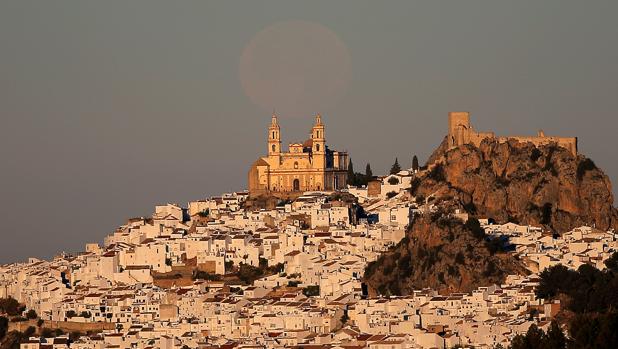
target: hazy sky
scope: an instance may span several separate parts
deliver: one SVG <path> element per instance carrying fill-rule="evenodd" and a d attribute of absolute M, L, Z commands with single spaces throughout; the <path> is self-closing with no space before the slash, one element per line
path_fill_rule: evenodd
<path fill-rule="evenodd" d="M 618 1 L 323 1 L 49 1 L 5 0 L 0 2 L 0 207 L 1 217 L 0 263 L 33 256 L 48 257 L 60 251 L 81 251 L 85 242 L 99 241 L 130 217 L 150 214 L 157 203 L 180 203 L 246 187 L 246 173 L 251 162 L 266 151 L 266 130 L 273 107 L 279 112 L 284 142 L 307 139 L 314 112 L 322 112 L 331 148 L 348 150 L 358 171 L 370 161 L 375 175 L 386 172 L 396 157 L 406 167 L 415 153 L 424 161 L 446 132 L 448 110 L 470 110 L 475 128 L 503 135 L 534 134 L 541 128 L 549 135 L 579 136 L 579 150 L 593 159 L 615 182 L 618 178 L 616 147 L 618 93 Z"/>

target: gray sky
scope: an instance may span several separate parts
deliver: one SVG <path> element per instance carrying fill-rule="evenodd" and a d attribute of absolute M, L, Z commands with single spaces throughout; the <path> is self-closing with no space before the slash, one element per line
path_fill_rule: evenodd
<path fill-rule="evenodd" d="M 156 203 L 185 202 L 246 187 L 246 173 L 251 162 L 266 151 L 266 131 L 272 107 L 277 108 L 285 142 L 306 139 L 314 112 L 321 112 L 327 126 L 327 136 L 332 148 L 348 150 L 358 171 L 369 161 L 375 174 L 387 171 L 397 155 L 403 166 L 409 166 L 414 153 L 423 161 L 446 133 L 448 110 L 470 110 L 475 128 L 505 135 L 534 134 L 541 128 L 549 135 L 579 136 L 580 149 L 616 181 L 618 168 L 615 157 L 618 101 L 618 1 L 425 1 L 150 1 L 49 1 L 7 0 L 0 2 L 0 197 L 1 227 L 0 263 L 32 256 L 48 257 L 62 250 L 81 250 L 85 242 L 98 241 L 130 217 L 151 214 Z"/>

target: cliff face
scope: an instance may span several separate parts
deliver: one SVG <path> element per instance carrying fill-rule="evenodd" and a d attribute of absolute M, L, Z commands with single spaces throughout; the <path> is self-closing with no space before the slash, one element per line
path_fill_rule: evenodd
<path fill-rule="evenodd" d="M 575 157 L 566 149 L 553 145 L 536 147 L 529 143 L 521 143 L 513 141 L 505 143 L 486 140 L 478 148 L 468 145 L 458 147 L 434 156 L 438 159 L 425 178 L 416 183 L 415 194 L 427 197 L 433 194 L 437 197 L 452 196 L 468 212 L 481 217 L 490 217 L 501 223 L 510 221 L 521 224 L 542 225 L 557 232 L 564 232 L 582 225 L 593 225 L 602 230 L 618 227 L 618 211 L 613 206 L 613 196 L 609 179 L 591 160 L 581 155 Z"/>
<path fill-rule="evenodd" d="M 521 224 L 541 225 L 558 233 L 583 225 L 594 225 L 600 229 L 618 228 L 618 211 L 613 206 L 613 198 L 609 179 L 591 160 L 581 155 L 575 156 L 565 149 L 554 145 L 536 147 L 532 144 L 513 141 L 502 143 L 486 139 L 479 147 L 464 145 L 447 151 L 444 141 L 431 157 L 428 169 L 413 181 L 410 191 L 414 195 L 435 203 L 442 212 L 416 217 L 404 240 L 367 267 L 364 280 L 374 294 L 408 294 L 411 290 L 427 287 L 450 292 L 467 292 L 477 287 L 502 282 L 507 274 L 526 273 L 520 262 L 511 254 L 498 251 L 484 241 L 482 230 L 470 222 L 466 224 L 447 217 L 446 213 L 458 208 L 478 218 L 492 218 L 499 223 L 513 222 Z"/>

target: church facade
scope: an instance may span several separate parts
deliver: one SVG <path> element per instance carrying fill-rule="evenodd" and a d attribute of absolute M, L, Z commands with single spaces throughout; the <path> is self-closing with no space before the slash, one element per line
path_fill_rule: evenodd
<path fill-rule="evenodd" d="M 347 174 L 348 156 L 347 152 L 330 150 L 326 143 L 325 126 L 319 113 L 315 118 L 315 122 L 311 130 L 310 138 L 302 143 L 290 143 L 286 153 L 281 149 L 281 133 L 276 114 L 272 116 L 270 125 L 268 129 L 268 156 L 261 157 L 252 164 L 248 174 L 248 186 L 250 195 L 256 195 L 272 193 L 287 193 L 309 191 L 332 191 L 344 188 L 347 181 Z"/>

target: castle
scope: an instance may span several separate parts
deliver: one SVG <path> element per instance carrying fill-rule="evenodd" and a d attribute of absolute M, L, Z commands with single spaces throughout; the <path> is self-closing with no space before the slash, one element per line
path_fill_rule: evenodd
<path fill-rule="evenodd" d="M 273 114 L 268 131 L 268 155 L 260 158 L 252 164 L 248 174 L 248 184 L 250 195 L 257 195 L 261 194 L 310 191 L 330 191 L 344 188 L 347 181 L 347 172 L 348 156 L 347 152 L 335 151 L 330 150 L 326 144 L 325 127 L 319 114 L 315 118 L 315 123 L 311 130 L 311 137 L 303 143 L 291 143 L 288 147 L 288 152 L 282 152 L 280 127 L 278 123 L 277 116 Z"/>
<path fill-rule="evenodd" d="M 553 143 L 565 148 L 571 152 L 575 157 L 577 154 L 577 137 L 564 137 L 546 136 L 543 131 L 539 131 L 537 136 L 504 136 L 496 137 L 493 132 L 476 132 L 470 124 L 470 116 L 468 112 L 449 112 L 448 150 L 449 149 L 465 144 L 472 144 L 478 147 L 483 140 L 487 138 L 495 139 L 499 142 L 505 142 L 511 138 L 520 142 L 529 142 L 537 146 Z"/>

